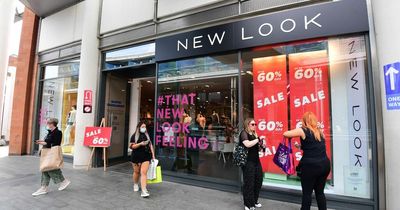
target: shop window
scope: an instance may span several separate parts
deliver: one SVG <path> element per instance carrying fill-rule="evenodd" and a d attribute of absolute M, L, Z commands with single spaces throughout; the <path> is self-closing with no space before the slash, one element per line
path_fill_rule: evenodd
<path fill-rule="evenodd" d="M 157 106 L 156 113 L 155 138 L 156 152 L 164 171 L 173 171 L 179 173 L 189 173 L 205 177 L 234 181 L 238 180 L 238 169 L 232 163 L 232 155 L 234 142 L 238 126 L 237 101 L 238 90 L 237 86 L 238 72 L 237 54 L 218 56 L 211 56 L 163 63 L 159 64 L 158 79 L 158 95 L 156 99 Z"/>
<path fill-rule="evenodd" d="M 74 150 L 75 134 L 76 113 L 77 97 L 78 85 L 79 61 L 74 61 L 72 62 L 66 62 L 62 64 L 47 66 L 43 67 L 43 73 L 45 80 L 40 81 L 42 89 L 41 96 L 42 94 L 39 113 L 39 138 L 43 139 L 47 135 L 46 124 L 46 119 L 52 117 L 57 118 L 59 121 L 58 127 L 63 133 L 62 148 L 65 155 L 72 155 Z"/>
<path fill-rule="evenodd" d="M 264 172 L 264 185 L 269 186 L 288 188 L 301 190 L 300 181 L 297 176 L 287 176 L 273 163 L 272 158 L 278 145 L 282 140 L 282 132 L 301 126 L 300 120 L 304 112 L 311 111 L 315 113 L 319 120 L 319 126 L 323 131 L 326 139 L 327 152 L 332 164 L 332 170 L 325 188 L 326 193 L 365 198 L 372 198 L 371 133 L 368 112 L 369 107 L 367 97 L 367 60 L 364 36 L 354 36 L 308 41 L 290 44 L 255 48 L 242 53 L 242 59 L 243 67 L 241 71 L 242 80 L 243 102 L 242 110 L 244 117 L 254 117 L 257 122 L 259 136 L 265 136 L 267 140 L 267 148 L 265 152 L 260 152 Z M 302 154 L 300 150 L 294 148 L 295 160 L 296 165 L 301 158 Z M 292 139 L 293 147 L 295 141 L 300 142 L 300 139 Z"/>
<path fill-rule="evenodd" d="M 105 70 L 109 70 L 121 68 L 147 64 L 155 62 L 155 43 L 149 43 L 151 44 L 146 44 L 117 50 L 109 51 L 105 53 L 105 62 L 103 68 Z"/>

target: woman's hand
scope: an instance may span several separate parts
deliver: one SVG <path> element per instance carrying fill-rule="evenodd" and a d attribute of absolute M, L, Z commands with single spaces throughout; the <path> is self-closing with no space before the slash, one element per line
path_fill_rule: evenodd
<path fill-rule="evenodd" d="M 35 142 L 37 143 L 35 144 L 43 145 L 47 145 L 47 143 L 43 140 L 39 140 Z"/>
<path fill-rule="evenodd" d="M 298 149 L 302 148 L 301 147 L 301 145 L 296 141 L 294 144 L 294 146 Z"/>

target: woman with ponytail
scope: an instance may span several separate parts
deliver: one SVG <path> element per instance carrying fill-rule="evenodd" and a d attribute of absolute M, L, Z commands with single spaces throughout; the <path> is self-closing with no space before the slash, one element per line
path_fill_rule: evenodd
<path fill-rule="evenodd" d="M 287 131 L 283 135 L 288 138 L 293 138 L 300 137 L 301 141 L 301 146 L 296 141 L 295 146 L 303 150 L 303 156 L 299 163 L 300 167 L 302 192 L 302 205 L 301 210 L 309 210 L 312 202 L 312 194 L 314 190 L 319 210 L 327 210 L 326 200 L 324 192 L 326 181 L 331 169 L 330 166 L 330 161 L 327 156 L 324 135 L 317 125 L 318 120 L 314 113 L 310 112 L 306 112 L 303 116 L 302 121 L 302 127 Z"/>

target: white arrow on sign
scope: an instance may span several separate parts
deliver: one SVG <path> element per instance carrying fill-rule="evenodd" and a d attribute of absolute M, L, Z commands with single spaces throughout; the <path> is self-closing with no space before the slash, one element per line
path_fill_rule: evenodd
<path fill-rule="evenodd" d="M 391 90 L 395 90 L 396 89 L 395 84 L 395 79 L 394 75 L 399 73 L 400 72 L 396 69 L 392 67 L 390 67 L 385 74 L 386 76 L 390 76 L 390 80 Z"/>

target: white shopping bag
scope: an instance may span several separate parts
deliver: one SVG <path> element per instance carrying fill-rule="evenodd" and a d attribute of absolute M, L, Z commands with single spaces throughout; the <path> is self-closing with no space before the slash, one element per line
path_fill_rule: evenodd
<path fill-rule="evenodd" d="M 149 167 L 147 174 L 147 179 L 150 180 L 156 179 L 156 169 L 159 161 L 156 159 L 155 159 L 151 161 Z"/>

